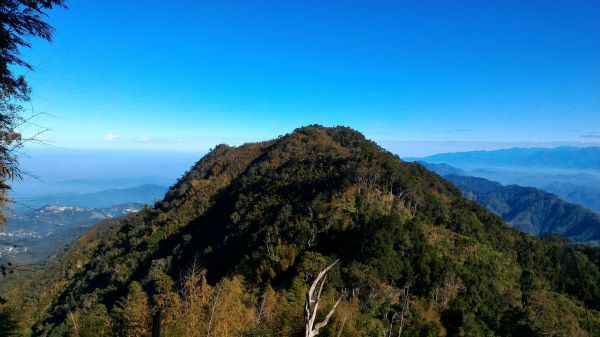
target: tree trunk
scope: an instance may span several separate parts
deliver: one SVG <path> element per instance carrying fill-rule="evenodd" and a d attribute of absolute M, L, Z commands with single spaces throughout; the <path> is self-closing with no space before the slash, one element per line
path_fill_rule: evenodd
<path fill-rule="evenodd" d="M 333 306 L 322 322 L 315 324 L 317 314 L 323 287 L 326 280 L 326 274 L 339 260 L 334 261 L 334 262 L 319 273 L 309 289 L 306 296 L 305 311 L 305 337 L 313 337 L 318 335 L 320 329 L 326 326 L 343 296 L 343 293 Z M 318 292 L 315 297 L 315 292 L 319 287 Z"/>

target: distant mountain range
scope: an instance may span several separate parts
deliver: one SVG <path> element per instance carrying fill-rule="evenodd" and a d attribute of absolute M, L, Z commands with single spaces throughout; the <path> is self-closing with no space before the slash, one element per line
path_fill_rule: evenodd
<path fill-rule="evenodd" d="M 445 163 L 459 167 L 501 167 L 554 168 L 588 170 L 593 170 L 600 169 L 600 147 L 558 147 L 554 148 L 516 148 L 491 151 L 474 151 L 438 154 L 422 158 L 423 161 L 435 163 Z"/>
<path fill-rule="evenodd" d="M 457 168 L 444 163 L 430 163 L 423 161 L 418 161 L 418 163 L 426 167 L 430 170 L 436 173 L 441 176 L 451 175 L 468 176 L 469 174 L 463 170 Z"/>
<path fill-rule="evenodd" d="M 8 221 L 0 230 L 0 256 L 10 256 L 13 261 L 22 262 L 30 262 L 43 260 L 58 249 L 69 244 L 91 226 L 101 220 L 118 217 L 122 215 L 140 210 L 144 204 L 151 204 L 155 201 L 162 199 L 167 189 L 161 186 L 152 184 L 147 184 L 128 188 L 115 188 L 89 193 L 57 193 L 31 197 L 26 199 L 18 199 L 16 204 Z"/>
<path fill-rule="evenodd" d="M 91 208 L 105 208 L 120 204 L 131 203 L 150 204 L 157 200 L 161 200 L 168 188 L 162 186 L 151 184 L 147 184 L 128 188 L 115 188 L 89 193 L 56 193 L 30 197 L 25 199 L 17 199 L 17 203 L 16 208 L 18 213 L 37 208 L 49 205 L 72 206 Z"/>
<path fill-rule="evenodd" d="M 12 260 L 23 262 L 30 262 L 42 260 L 51 254 L 59 248 L 67 245 L 84 232 L 92 225 L 102 220 L 121 216 L 128 213 L 139 211 L 144 205 L 139 203 L 128 203 L 100 209 L 71 206 L 59 206 L 53 205 L 40 208 L 30 212 L 9 218 L 9 219 L 0 232 L 0 240 L 14 245 L 0 245 L 0 256 L 10 256 Z"/>
<path fill-rule="evenodd" d="M 565 200 L 588 207 L 594 211 L 600 214 L 600 187 L 576 185 L 568 182 L 553 182 L 542 187 L 543 190 L 554 193 Z"/>
<path fill-rule="evenodd" d="M 33 195 L 41 195 L 70 192 L 79 193 L 88 193 L 117 188 L 128 188 L 148 184 L 153 184 L 161 186 L 169 186 L 175 183 L 180 174 L 190 168 L 200 154 L 195 151 L 127 150 L 87 150 L 61 149 L 46 147 L 38 148 L 32 147 L 25 150 L 26 155 L 20 157 L 20 168 L 29 174 L 22 180 L 17 180 L 11 183 L 14 195 L 28 198 Z"/>
<path fill-rule="evenodd" d="M 600 212 L 600 147 L 560 147 L 556 148 L 519 148 L 491 151 L 477 151 L 439 154 L 422 158 L 414 159 L 430 163 L 449 165 L 464 172 L 454 174 L 480 177 L 499 182 L 506 185 L 514 184 L 539 188 L 555 194 L 564 200 L 582 205 L 596 212 Z M 442 175 L 451 173 L 444 171 Z"/>
<path fill-rule="evenodd" d="M 464 196 L 481 204 L 491 211 L 499 215 L 506 221 L 516 228 L 533 235 L 542 236 L 554 233 L 573 240 L 577 242 L 600 243 L 600 215 L 582 206 L 564 201 L 555 195 L 536 188 L 513 185 L 504 186 L 500 183 L 477 177 L 468 176 L 461 170 L 446 164 L 432 164 L 424 162 L 419 163 L 442 176 L 460 189 Z"/>
<path fill-rule="evenodd" d="M 541 236 L 553 233 L 572 239 L 578 242 L 585 242 L 600 243 L 600 215 L 578 205 L 564 201 L 555 195 L 536 188 L 513 185 L 505 186 L 499 183 L 482 178 L 453 175 L 443 176 L 460 189 L 467 198 L 478 202 L 495 213 L 501 216 L 512 225 L 522 231 L 535 235 Z"/>

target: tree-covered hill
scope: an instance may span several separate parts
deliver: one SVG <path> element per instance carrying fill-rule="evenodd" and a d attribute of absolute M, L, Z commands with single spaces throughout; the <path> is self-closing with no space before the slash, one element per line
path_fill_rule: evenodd
<path fill-rule="evenodd" d="M 577 242 L 596 244 L 600 243 L 600 215 L 582 206 L 564 201 L 555 195 L 536 188 L 513 185 L 506 186 L 494 181 L 483 178 L 470 176 L 466 173 L 447 164 L 436 164 L 424 162 L 419 163 L 440 175 L 460 189 L 464 196 L 479 203 L 502 218 L 516 228 L 527 233 L 538 236 L 556 234 Z"/>
<path fill-rule="evenodd" d="M 424 166 L 428 169 L 436 173 L 441 176 L 453 175 L 462 176 L 468 176 L 469 174 L 463 170 L 452 166 L 445 163 L 432 163 L 421 161 L 416 161 L 420 164 Z"/>
<path fill-rule="evenodd" d="M 515 185 L 535 187 L 545 191 L 553 193 L 565 201 L 578 204 L 596 212 L 600 213 L 600 151 L 600 147 L 557 147 L 555 148 L 517 148 L 487 151 L 475 151 L 438 154 L 422 158 L 416 159 L 424 162 L 435 171 L 439 171 L 442 176 L 449 174 L 464 175 L 481 177 L 507 185 Z M 466 171 L 466 173 L 448 172 L 448 165 Z"/>
<path fill-rule="evenodd" d="M 153 315 L 161 311 L 163 336 L 303 336 L 305 293 L 317 273 L 336 259 L 340 260 L 329 272 L 323 293 L 325 313 L 337 297 L 342 299 L 330 322 L 318 336 L 583 336 L 600 334 L 600 278 L 597 249 L 541 240 L 516 231 L 480 205 L 463 197 L 453 185 L 416 163 L 405 163 L 350 128 L 310 126 L 267 142 L 232 147 L 221 144 L 200 160 L 155 206 L 119 219 L 102 222 L 81 237 L 40 276 L 10 292 L 22 329 L 36 336 L 148 336 Z"/>
<path fill-rule="evenodd" d="M 501 216 L 508 222 L 515 227 L 530 234 L 540 236 L 550 234 L 557 234 L 579 242 L 600 243 L 600 215 L 578 205 L 566 202 L 552 194 L 535 188 L 512 185 L 506 186 L 483 178 L 453 175 L 443 176 L 460 189 L 466 197 L 480 203 L 495 213 Z"/>

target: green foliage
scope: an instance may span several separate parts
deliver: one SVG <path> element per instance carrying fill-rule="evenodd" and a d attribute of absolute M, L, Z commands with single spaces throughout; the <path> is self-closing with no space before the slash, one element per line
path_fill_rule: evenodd
<path fill-rule="evenodd" d="M 117 322 L 119 330 L 123 335 L 128 337 L 148 335 L 151 324 L 149 301 L 146 293 L 139 282 L 133 281 L 129 286 L 129 291 L 125 299 L 114 308 L 113 315 L 117 317 Z"/>
<path fill-rule="evenodd" d="M 22 115 L 25 110 L 21 103 L 29 100 L 31 91 L 23 75 L 14 73 L 15 69 L 22 67 L 29 70 L 33 70 L 32 66 L 23 59 L 20 49 L 31 47 L 31 39 L 38 38 L 50 41 L 53 34 L 53 28 L 45 21 L 46 13 L 55 6 L 64 7 L 65 0 L 24 1 L 20 0 L 4 0 L 0 4 L 0 136 L 0 207 L 5 207 L 6 193 L 9 188 L 8 181 L 22 176 L 18 166 L 17 153 L 25 141 L 19 132 L 18 128 L 27 122 Z M 0 223 L 5 220 L 4 214 L 0 213 Z"/>
<path fill-rule="evenodd" d="M 18 325 L 13 313 L 9 309 L 5 308 L 0 308 L 0 337 L 16 336 L 16 334 Z"/>
<path fill-rule="evenodd" d="M 478 202 L 500 216 L 516 228 L 532 235 L 543 236 L 554 234 L 559 234 L 577 242 L 600 243 L 600 215 L 581 206 L 563 201 L 553 194 L 534 188 L 515 185 L 504 186 L 500 184 L 483 178 L 454 175 L 447 175 L 443 177 L 455 184 L 465 196 Z"/>
<path fill-rule="evenodd" d="M 45 20 L 46 12 L 55 6 L 64 8 L 64 0 L 42 0 L 35 1 L 13 0 L 2 0 L 0 4 L 0 227 L 4 225 L 6 218 L 5 209 L 8 202 L 8 192 L 11 188 L 12 180 L 22 178 L 22 173 L 18 164 L 18 155 L 19 151 L 27 141 L 35 140 L 35 136 L 31 139 L 22 136 L 20 130 L 27 126 L 36 125 L 31 121 L 36 115 L 26 118 L 22 115 L 27 111 L 22 104 L 29 100 L 31 91 L 23 75 L 15 74 L 15 69 L 24 68 L 28 70 L 33 70 L 32 66 L 23 59 L 20 48 L 30 48 L 32 39 L 39 38 L 46 40 L 52 40 L 53 29 Z M 12 266 L 6 261 L 4 257 L 0 257 L 0 267 L 2 276 L 6 276 L 6 270 L 12 270 Z M 0 245 L 7 245 L 11 246 L 16 243 L 1 240 Z"/>
<path fill-rule="evenodd" d="M 322 335 L 379 336 L 403 328 L 408 336 L 480 336 L 557 335 L 565 332 L 582 337 L 586 330 L 585 307 L 591 319 L 591 334 L 599 332 L 600 308 L 598 253 L 593 247 L 574 247 L 567 243 L 546 241 L 521 234 L 474 202 L 464 199 L 455 187 L 417 164 L 405 163 L 351 129 L 310 126 L 272 141 L 235 147 L 218 146 L 195 165 L 156 206 L 114 221 L 103 222 L 84 235 L 31 286 L 33 293 L 45 291 L 34 328 L 34 335 L 62 334 L 69 325 L 71 311 L 99 330 L 108 329 L 132 322 L 146 322 L 157 309 L 163 310 L 166 336 L 190 335 L 191 326 L 214 329 L 215 336 L 229 336 L 233 332 L 248 336 L 302 336 L 306 287 L 317 272 L 337 258 L 341 261 L 328 273 L 322 308 L 329 308 L 345 289 L 345 298 Z M 190 267 L 199 264 L 207 272 L 189 278 Z M 211 312 L 218 318 L 215 326 L 210 325 Z M 92 311 L 97 319 L 86 318 Z"/>
<path fill-rule="evenodd" d="M 112 330 L 112 324 L 106 308 L 103 304 L 96 304 L 91 307 L 83 310 L 75 314 L 73 319 L 77 321 L 77 334 L 82 337 L 109 336 Z"/>

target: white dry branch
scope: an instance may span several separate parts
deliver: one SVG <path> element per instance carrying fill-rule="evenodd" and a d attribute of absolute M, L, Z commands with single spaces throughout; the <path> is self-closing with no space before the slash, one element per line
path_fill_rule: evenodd
<path fill-rule="evenodd" d="M 217 306 L 219 298 L 221 294 L 223 286 L 223 280 L 220 281 L 217 287 L 217 292 L 215 296 L 213 304 L 210 310 L 210 316 L 207 329 L 206 337 L 210 337 L 211 335 L 211 331 L 213 320 Z"/>
<path fill-rule="evenodd" d="M 334 313 L 344 294 L 342 294 L 328 313 L 323 321 L 315 324 L 321 297 L 322 290 L 326 280 L 326 274 L 339 260 L 334 261 L 334 262 L 319 273 L 313 282 L 306 295 L 305 312 L 305 337 L 313 337 L 318 335 L 320 329 L 321 329 L 327 325 L 331 317 Z M 314 294 L 318 286 L 318 293 Z"/>

